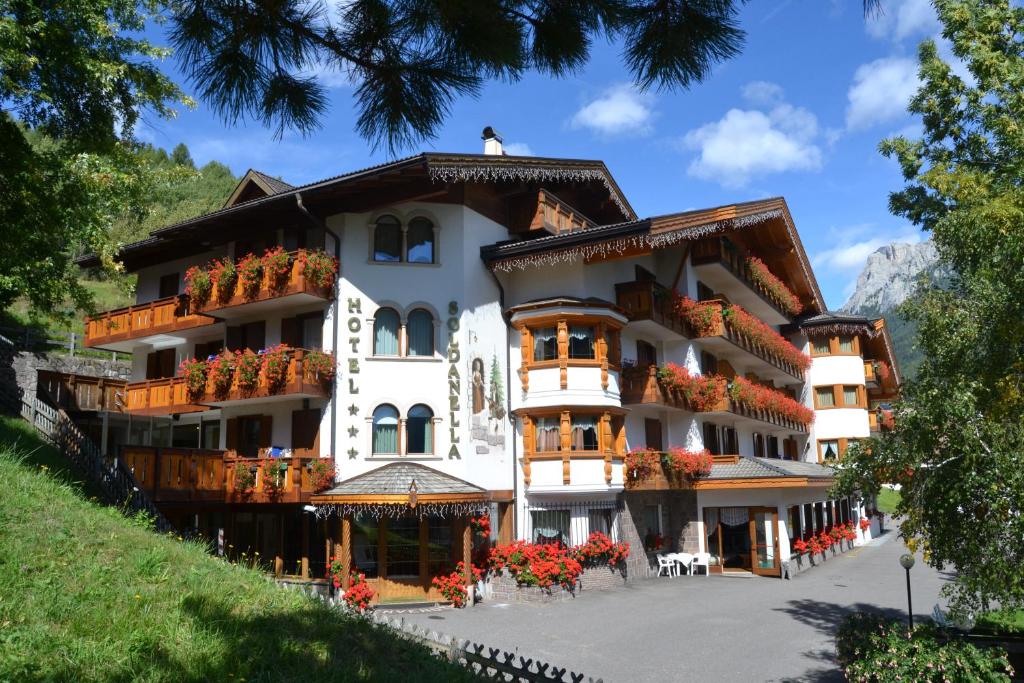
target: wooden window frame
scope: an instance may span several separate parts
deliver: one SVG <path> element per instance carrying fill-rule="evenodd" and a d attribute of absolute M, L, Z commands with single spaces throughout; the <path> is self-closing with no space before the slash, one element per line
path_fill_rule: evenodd
<path fill-rule="evenodd" d="M 545 460 L 561 460 L 563 464 L 563 484 L 570 484 L 570 460 L 597 459 L 605 461 L 605 482 L 610 484 L 612 471 L 612 458 L 622 458 L 625 452 L 626 441 L 624 416 L 612 411 L 561 406 L 557 407 L 533 410 L 520 416 L 523 426 L 523 437 L 524 479 L 529 487 L 531 472 L 531 462 Z M 572 416 L 597 417 L 598 445 L 597 450 L 581 451 L 571 449 Z M 535 447 L 536 437 L 536 423 L 538 419 L 554 417 L 559 420 L 560 451 L 537 451 Z"/>
<path fill-rule="evenodd" d="M 839 339 L 840 335 L 833 335 L 828 337 L 829 353 L 823 353 L 816 351 L 813 340 L 809 339 L 809 348 L 811 357 L 842 356 L 862 356 L 862 351 L 859 335 L 851 335 L 853 344 L 853 352 L 841 351 L 839 345 Z"/>
<path fill-rule="evenodd" d="M 516 325 L 520 333 L 521 365 L 519 370 L 523 391 L 527 392 L 529 388 L 528 372 L 533 369 L 560 368 L 560 389 L 568 389 L 567 368 L 572 367 L 600 367 L 602 390 L 609 387 L 608 370 L 621 370 L 621 324 L 606 317 L 594 315 L 553 315 L 528 319 Z M 569 326 L 593 326 L 595 334 L 594 343 L 595 358 L 569 358 Z M 540 329 L 555 328 L 557 337 L 556 358 L 545 360 L 534 360 L 533 334 Z"/>
<path fill-rule="evenodd" d="M 868 410 L 868 402 L 866 389 L 864 385 L 856 384 L 838 384 L 834 385 L 814 385 L 812 388 L 814 410 L 855 409 Z M 832 392 L 834 405 L 830 406 L 824 406 L 820 405 L 818 397 L 818 389 L 831 388 Z M 845 402 L 845 395 L 844 388 L 853 386 L 857 388 L 857 404 L 848 406 Z"/>
<path fill-rule="evenodd" d="M 817 451 L 817 460 L 820 465 L 826 462 L 823 456 L 822 445 L 823 442 L 833 441 L 837 442 L 837 461 L 842 461 L 849 447 L 862 439 L 858 437 L 835 437 L 833 438 L 818 439 L 816 443 Z"/>

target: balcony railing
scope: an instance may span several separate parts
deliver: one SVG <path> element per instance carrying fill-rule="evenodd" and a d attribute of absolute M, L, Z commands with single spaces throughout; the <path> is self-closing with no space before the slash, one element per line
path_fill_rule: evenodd
<path fill-rule="evenodd" d="M 891 409 L 876 409 L 868 412 L 869 430 L 873 433 L 877 433 L 881 431 L 890 431 L 895 428 L 894 414 Z"/>
<path fill-rule="evenodd" d="M 649 404 L 692 412 L 711 413 L 727 413 L 766 423 L 794 432 L 805 433 L 809 428 L 805 425 L 768 410 L 758 409 L 732 401 L 726 396 L 713 405 L 705 406 L 699 411 L 678 391 L 673 390 L 659 380 L 657 366 L 649 365 L 622 369 L 622 379 L 621 402 L 623 406 Z"/>
<path fill-rule="evenodd" d="M 686 337 L 691 333 L 685 322 L 675 311 L 674 293 L 668 288 L 653 281 L 634 281 L 616 284 L 616 300 L 619 307 L 625 310 L 631 321 L 650 320 Z"/>
<path fill-rule="evenodd" d="M 234 371 L 230 386 L 221 392 L 217 389 L 212 378 L 207 379 L 205 391 L 200 395 L 191 395 L 184 377 L 177 377 L 145 381 L 128 384 L 126 390 L 127 397 L 126 410 L 133 413 L 152 415 L 192 412 L 208 410 L 209 406 L 250 399 L 278 397 L 294 397 L 320 398 L 329 396 L 329 384 L 305 366 L 304 359 L 309 350 L 303 349 L 288 349 L 288 364 L 283 381 L 275 386 L 268 381 L 266 370 L 261 368 L 254 387 L 241 386 L 239 373 Z"/>
<path fill-rule="evenodd" d="M 317 458 L 313 456 L 259 459 L 237 458 L 230 452 L 216 450 L 137 446 L 125 446 L 120 456 L 139 484 L 156 502 L 206 501 L 211 502 L 281 503 L 295 503 L 308 502 L 311 495 L 315 492 L 313 479 L 308 465 Z M 239 488 L 236 469 L 246 467 L 251 475 L 252 486 L 244 491 Z M 278 486 L 268 485 L 268 476 L 273 476 Z"/>
<path fill-rule="evenodd" d="M 659 491 L 692 488 L 695 482 L 688 479 L 681 473 L 672 471 L 663 465 L 658 465 L 647 477 L 635 477 L 629 472 L 624 472 L 625 488 L 629 491 Z M 712 465 L 735 465 L 739 460 L 740 455 L 712 455 Z"/>
<path fill-rule="evenodd" d="M 240 275 L 236 279 L 235 285 L 228 290 L 221 290 L 214 280 L 209 300 L 196 306 L 197 311 L 209 312 L 298 295 L 306 295 L 326 300 L 330 298 L 331 293 L 328 288 L 316 286 L 305 277 L 302 264 L 296 257 L 299 252 L 288 252 L 290 259 L 290 269 L 285 277 L 275 280 L 264 268 L 258 289 L 247 290 Z"/>
<path fill-rule="evenodd" d="M 212 324 L 216 322 L 214 318 L 196 313 L 190 310 L 187 297 L 179 294 L 150 302 L 104 312 L 85 319 L 85 347 L 94 347 L 143 338 L 154 335 L 171 333 Z"/>
<path fill-rule="evenodd" d="M 731 273 L 766 303 L 787 319 L 791 317 L 786 308 L 785 303 L 778 298 L 753 277 L 747 264 L 748 253 L 727 239 L 722 237 L 702 240 L 694 244 L 691 251 L 691 261 L 694 265 L 719 264 Z"/>
<path fill-rule="evenodd" d="M 38 370 L 37 393 L 45 394 L 50 403 L 68 411 L 109 411 L 120 412 L 124 410 L 126 381 L 114 378 L 108 378 L 43 370 Z"/>

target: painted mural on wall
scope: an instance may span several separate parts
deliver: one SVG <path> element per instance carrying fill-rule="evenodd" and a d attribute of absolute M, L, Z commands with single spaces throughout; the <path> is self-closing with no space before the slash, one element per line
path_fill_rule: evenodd
<path fill-rule="evenodd" d="M 504 372 L 505 354 L 499 334 L 505 331 L 504 323 L 499 317 L 496 321 L 485 315 L 482 320 L 473 320 L 473 326 L 468 331 L 467 375 L 469 379 L 468 398 L 470 417 L 470 438 L 474 453 L 501 455 L 505 449 L 507 414 L 505 377 Z"/>

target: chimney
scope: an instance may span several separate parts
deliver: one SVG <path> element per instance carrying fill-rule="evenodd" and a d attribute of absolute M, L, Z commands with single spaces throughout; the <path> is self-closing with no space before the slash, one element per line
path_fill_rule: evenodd
<path fill-rule="evenodd" d="M 503 150 L 502 139 L 499 133 L 490 126 L 483 128 L 482 137 L 484 141 L 484 155 L 496 155 L 501 156 L 505 154 Z"/>

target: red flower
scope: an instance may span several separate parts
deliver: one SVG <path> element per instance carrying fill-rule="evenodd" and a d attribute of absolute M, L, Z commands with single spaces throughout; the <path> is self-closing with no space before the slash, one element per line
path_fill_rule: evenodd
<path fill-rule="evenodd" d="M 714 410 L 726 396 L 727 381 L 723 378 L 716 375 L 692 375 L 686 368 L 673 363 L 668 363 L 658 370 L 658 379 L 664 388 L 671 391 L 679 392 L 695 412 L 703 412 Z"/>
<path fill-rule="evenodd" d="M 803 310 L 803 305 L 795 294 L 777 277 L 771 272 L 763 261 L 756 257 L 752 256 L 747 258 L 746 263 L 752 280 L 763 287 L 779 304 L 790 316 L 797 315 Z"/>
<path fill-rule="evenodd" d="M 808 543 L 801 539 L 796 539 L 793 543 L 793 548 L 796 552 L 796 553 L 801 555 L 807 552 L 808 548 Z"/>
<path fill-rule="evenodd" d="M 737 305 L 730 305 L 725 309 L 724 314 L 726 319 L 732 328 L 748 339 L 752 343 L 762 347 L 765 351 L 802 371 L 807 370 L 811 364 L 810 356 L 802 352 L 786 339 L 772 328 Z"/>
<path fill-rule="evenodd" d="M 672 470 L 682 474 L 689 479 L 693 480 L 710 474 L 713 460 L 709 450 L 691 451 L 677 447 L 672 447 L 664 454 L 664 463 Z"/>
<path fill-rule="evenodd" d="M 660 453 L 652 449 L 644 448 L 631 450 L 624 456 L 623 463 L 627 488 L 654 475 L 660 465 Z"/>
<path fill-rule="evenodd" d="M 866 517 L 860 519 L 859 526 L 862 531 L 869 529 L 871 524 L 869 519 Z"/>
<path fill-rule="evenodd" d="M 807 426 L 814 422 L 814 411 L 801 403 L 772 388 L 756 384 L 742 377 L 734 377 L 729 388 L 730 399 L 735 403 L 745 406 L 751 409 L 762 410 L 775 414 L 793 422 Z"/>

